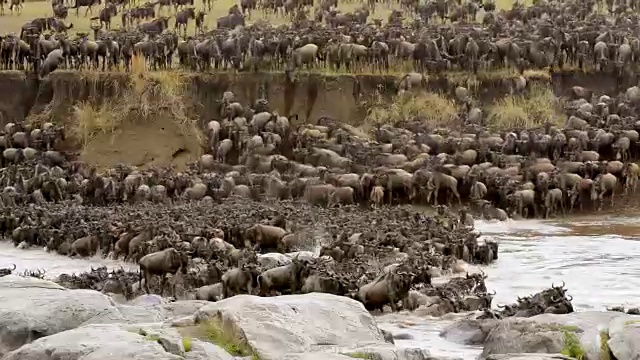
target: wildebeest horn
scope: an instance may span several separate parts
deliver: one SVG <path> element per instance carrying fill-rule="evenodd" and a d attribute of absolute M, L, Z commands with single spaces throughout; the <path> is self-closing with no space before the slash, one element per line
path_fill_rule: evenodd
<path fill-rule="evenodd" d="M 507 305 L 503 305 L 497 304 L 496 306 L 499 308 L 505 308 L 506 306 Z"/>
<path fill-rule="evenodd" d="M 10 270 L 12 271 L 16 270 L 16 265 L 15 264 L 11 264 L 13 265 L 13 269 Z"/>
<path fill-rule="evenodd" d="M 559 301 L 554 297 L 552 295 L 550 299 L 552 303 L 555 303 Z"/>
<path fill-rule="evenodd" d="M 563 280 L 562 283 L 561 288 L 564 288 L 565 287 L 565 283 Z"/>
<path fill-rule="evenodd" d="M 571 302 L 573 299 L 574 298 L 570 295 L 567 295 L 568 302 L 569 300 Z"/>
<path fill-rule="evenodd" d="M 498 293 L 496 291 L 495 289 L 493 294 L 490 295 L 494 296 Z"/>

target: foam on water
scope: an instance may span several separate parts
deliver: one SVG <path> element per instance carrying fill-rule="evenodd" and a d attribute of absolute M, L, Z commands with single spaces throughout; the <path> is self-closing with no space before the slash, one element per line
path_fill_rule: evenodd
<path fill-rule="evenodd" d="M 90 271 L 91 267 L 98 268 L 96 267 L 106 266 L 110 269 L 123 267 L 126 269 L 137 270 L 138 266 L 121 261 L 104 259 L 98 256 L 90 258 L 76 258 L 74 259 L 51 252 L 47 252 L 40 248 L 20 249 L 14 247 L 11 243 L 4 241 L 0 241 L 0 268 L 5 267 L 13 267 L 10 265 L 15 264 L 17 273 L 27 270 L 45 269 L 47 278 L 53 278 L 63 273 L 69 274 Z"/>

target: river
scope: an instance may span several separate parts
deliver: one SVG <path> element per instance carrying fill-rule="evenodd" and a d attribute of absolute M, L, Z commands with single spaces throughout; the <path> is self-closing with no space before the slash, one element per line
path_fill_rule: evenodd
<path fill-rule="evenodd" d="M 488 274 L 487 285 L 489 291 L 497 290 L 493 304 L 511 303 L 519 296 L 531 294 L 563 281 L 574 299 L 573 304 L 576 311 L 601 310 L 613 305 L 640 306 L 629 301 L 640 298 L 640 260 L 640 223 L 637 218 L 611 217 L 602 216 L 593 218 L 576 218 L 559 222 L 527 221 L 488 222 L 476 221 L 476 228 L 486 237 L 499 240 L 499 261 L 482 269 Z M 482 349 L 476 347 L 458 345 L 439 338 L 438 334 L 450 321 L 419 317 L 403 314 L 390 314 L 377 317 L 380 326 L 396 334 L 403 333 L 411 336 L 412 340 L 396 340 L 398 346 L 412 346 L 430 349 L 431 354 L 466 359 L 476 359 Z M 82 272 L 102 265 L 113 266 L 137 267 L 106 259 L 71 259 L 37 249 L 21 250 L 15 248 L 7 242 L 0 242 L 0 268 L 15 262 L 18 271 L 40 268 L 46 270 L 49 277 L 63 273 Z"/>

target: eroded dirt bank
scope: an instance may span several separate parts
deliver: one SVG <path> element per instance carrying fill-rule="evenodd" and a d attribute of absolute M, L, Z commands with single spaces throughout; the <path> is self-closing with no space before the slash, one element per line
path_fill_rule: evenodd
<path fill-rule="evenodd" d="M 301 120 L 315 119 L 321 116 L 329 116 L 348 122 L 356 123 L 363 118 L 369 105 L 377 101 L 390 101 L 391 96 L 397 93 L 398 76 L 386 75 L 341 75 L 299 74 L 295 83 L 288 82 L 284 74 L 267 73 L 263 74 L 248 73 L 232 74 L 185 74 L 185 79 L 188 83 L 188 98 L 192 100 L 203 122 L 215 118 L 218 111 L 218 101 L 224 91 L 230 90 L 240 97 L 241 103 L 250 103 L 264 95 L 281 114 L 298 114 Z M 22 121 L 28 116 L 36 116 L 46 111 L 48 116 L 53 116 L 55 120 L 64 121 L 72 105 L 84 101 L 102 102 L 118 97 L 129 84 L 131 75 L 123 73 L 86 73 L 59 71 L 54 73 L 45 81 L 39 82 L 29 75 L 15 71 L 1 71 L 0 76 L 0 124 Z M 565 72 L 553 74 L 550 81 L 547 76 L 529 76 L 529 82 L 552 86 L 556 95 L 564 95 L 571 86 L 577 85 L 589 87 L 601 93 L 614 94 L 625 84 L 619 84 L 616 79 L 605 74 L 588 74 Z M 473 85 L 476 96 L 481 102 L 487 104 L 508 93 L 508 89 L 500 79 L 478 76 Z M 450 95 L 455 87 L 469 82 L 457 76 L 429 76 L 428 89 Z"/>

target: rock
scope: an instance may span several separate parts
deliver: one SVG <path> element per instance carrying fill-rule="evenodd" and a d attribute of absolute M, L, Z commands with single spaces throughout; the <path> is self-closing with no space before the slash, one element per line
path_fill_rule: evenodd
<path fill-rule="evenodd" d="M 195 300 L 186 300 L 169 302 L 156 295 L 152 295 L 145 298 L 145 296 L 139 297 L 124 305 L 117 305 L 118 310 L 121 312 L 128 323 L 139 323 L 162 322 L 172 319 L 182 318 L 186 316 L 191 316 L 200 308 L 210 302 Z M 159 297 L 159 301 L 153 297 Z"/>
<path fill-rule="evenodd" d="M 144 306 L 163 305 L 169 303 L 166 299 L 158 295 L 152 294 L 146 294 L 137 297 L 130 301 L 129 301 L 128 305 L 135 306 Z"/>
<path fill-rule="evenodd" d="M 104 323 L 125 322 L 124 318 L 109 297 L 96 291 L 88 290 L 69 290 L 49 281 L 11 275 L 0 278 L 0 356 L 33 340 L 91 323 Z"/>
<path fill-rule="evenodd" d="M 186 360 L 233 360 L 234 357 L 218 346 L 212 343 L 204 342 L 194 339 L 192 339 L 191 342 L 192 346 L 190 351 L 186 353 Z"/>
<path fill-rule="evenodd" d="M 124 325 L 121 326 L 124 330 L 144 336 L 147 340 L 151 339 L 159 343 L 165 350 L 165 351 L 178 356 L 184 356 L 185 351 L 183 345 L 182 337 L 175 328 L 166 325 L 162 323 L 146 324 Z"/>
<path fill-rule="evenodd" d="M 389 343 L 394 344 L 395 344 L 394 337 L 392 333 L 383 329 L 380 329 L 381 333 L 382 332 L 384 340 Z"/>
<path fill-rule="evenodd" d="M 411 334 L 405 333 L 399 333 L 393 335 L 393 339 L 398 340 L 413 340 L 414 338 Z"/>
<path fill-rule="evenodd" d="M 561 354 L 552 354 L 530 353 L 514 353 L 510 354 L 496 354 L 488 356 L 486 360 L 573 360 L 573 358 L 568 357 Z"/>
<path fill-rule="evenodd" d="M 155 305 L 146 305 L 148 306 L 141 305 L 137 306 L 127 305 L 117 305 L 117 308 L 126 320 L 126 322 L 133 323 L 158 322 L 166 321 L 167 317 L 164 311 L 159 306 Z"/>
<path fill-rule="evenodd" d="M 353 357 L 370 359 L 369 358 L 380 360 L 426 360 L 430 358 L 430 354 L 427 350 L 412 348 L 399 348 L 390 344 L 384 344 L 382 345 L 376 345 L 361 347 L 346 351 L 342 351 L 340 352 Z"/>
<path fill-rule="evenodd" d="M 552 329 L 547 325 L 528 320 L 516 319 L 507 319 L 497 323 L 497 324 L 490 332 L 486 338 L 481 358 L 485 358 L 490 355 L 495 354 L 524 353 L 559 353 L 565 348 L 564 333 L 558 328 Z"/>
<path fill-rule="evenodd" d="M 441 335 L 448 340 L 464 344 L 475 345 L 484 344 L 482 356 L 486 357 L 493 354 L 520 353 L 555 353 L 577 351 L 587 360 L 597 360 L 601 359 L 602 334 L 607 334 L 609 327 L 613 320 L 633 318 L 632 316 L 617 312 L 581 312 L 561 315 L 553 314 L 544 314 L 528 318 L 511 318 L 500 320 L 464 320 L 456 322 L 442 331 Z M 569 342 L 576 341 L 572 350 Z"/>
<path fill-rule="evenodd" d="M 612 321 L 609 330 L 609 338 L 607 344 L 611 352 L 617 360 L 628 360 L 640 358 L 640 316 L 630 316 L 628 317 L 619 317 Z"/>
<path fill-rule="evenodd" d="M 135 332 L 125 330 L 119 325 L 109 324 L 107 325 L 89 325 L 59 333 L 36 340 L 6 355 L 2 360 L 53 360 L 57 359 L 74 360 L 132 359 L 178 360 L 184 357 L 167 352 L 155 338 L 141 335 Z"/>
<path fill-rule="evenodd" d="M 192 315 L 201 308 L 211 303 L 205 300 L 181 300 L 179 301 L 171 302 L 162 306 L 162 308 L 170 319 L 183 317 Z"/>
<path fill-rule="evenodd" d="M 567 330 L 573 328 L 578 331 L 573 331 L 576 335 L 580 343 L 580 347 L 585 351 L 585 360 L 599 360 L 601 351 L 601 333 L 606 334 L 612 321 L 616 319 L 631 319 L 632 316 L 617 312 L 607 311 L 600 312 L 596 311 L 586 311 L 560 315 L 550 314 L 544 314 L 532 317 L 531 320 L 540 323 L 552 324 L 554 323 L 562 326 Z"/>
<path fill-rule="evenodd" d="M 335 353 L 322 353 L 319 352 L 315 353 L 293 354 L 285 355 L 282 360 L 353 360 L 353 358 L 349 356 L 341 354 Z"/>
<path fill-rule="evenodd" d="M 498 321 L 494 320 L 485 320 L 465 319 L 463 320 L 457 321 L 447 327 L 441 331 L 440 336 L 449 341 L 465 345 L 483 345 L 491 330 L 496 327 Z"/>
<path fill-rule="evenodd" d="M 229 328 L 237 329 L 236 335 L 248 343 L 262 360 L 282 359 L 284 355 L 314 352 L 327 352 L 336 353 L 338 348 L 353 348 L 372 345 L 386 345 L 385 340 L 374 319 L 360 302 L 344 297 L 321 293 L 312 293 L 301 295 L 287 295 L 267 298 L 247 295 L 240 295 L 207 305 L 199 310 L 195 315 L 196 322 L 211 320 L 215 320 L 224 325 L 225 330 Z"/>

